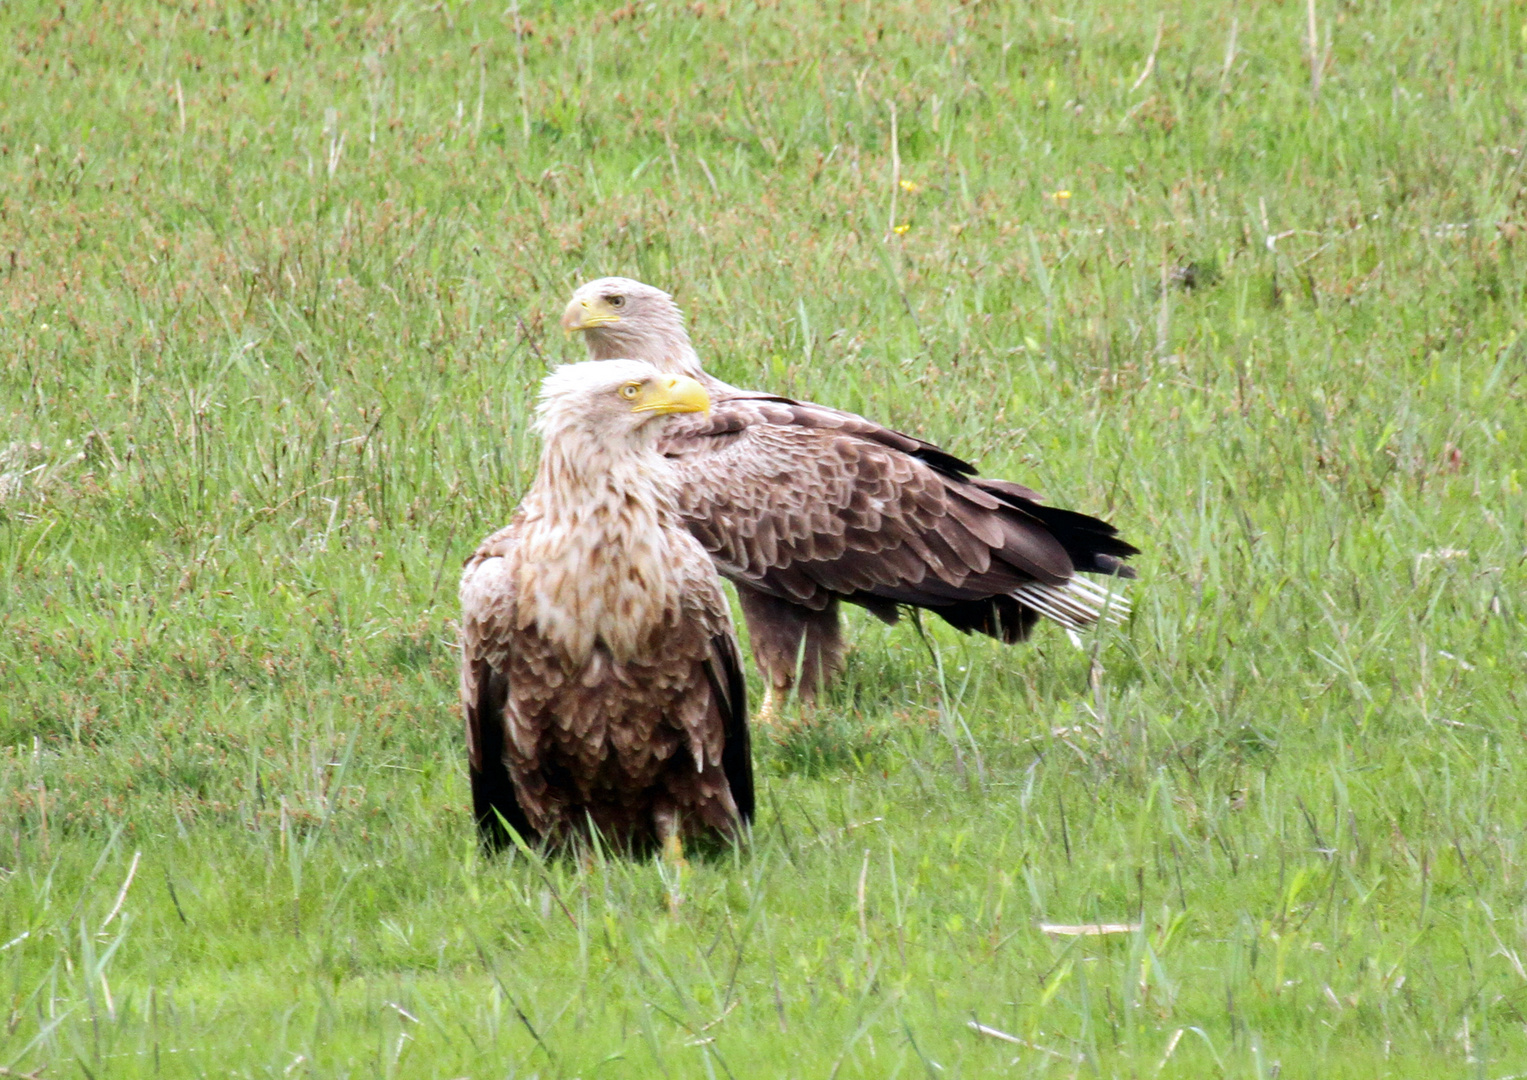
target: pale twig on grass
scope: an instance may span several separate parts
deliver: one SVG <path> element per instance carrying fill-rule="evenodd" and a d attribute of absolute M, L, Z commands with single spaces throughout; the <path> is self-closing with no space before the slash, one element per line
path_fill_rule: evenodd
<path fill-rule="evenodd" d="M 326 176 L 331 182 L 334 178 L 342 156 L 346 133 L 340 127 L 338 110 L 334 108 L 327 108 L 324 115 L 324 135 L 328 141 L 326 156 Z"/>
<path fill-rule="evenodd" d="M 1026 1041 L 998 1029 L 992 1028 L 973 1020 L 967 1022 L 967 1027 L 980 1034 L 1018 1045 L 1029 1046 Z"/>
<path fill-rule="evenodd" d="M 1310 69 L 1310 80 L 1312 99 L 1318 99 L 1321 87 L 1321 63 L 1318 33 L 1316 0 L 1307 0 L 1308 45 Z"/>
<path fill-rule="evenodd" d="M 896 235 L 897 217 L 897 201 L 901 177 L 901 167 L 899 151 L 898 113 L 894 99 L 890 104 L 891 125 L 890 140 L 891 166 L 892 170 L 891 183 L 891 198 L 886 237 L 887 241 Z"/>
<path fill-rule="evenodd" d="M 1044 1047 L 1004 1031 L 971 1020 L 967 1022 L 967 1027 L 978 1034 L 1016 1045 L 1042 1053 L 1063 1061 L 1073 1062 L 1079 1064 L 1085 1060 L 1085 1056 L 1080 1054 L 1073 1057 L 1050 1048 Z"/>
<path fill-rule="evenodd" d="M 698 1029 L 702 1032 L 707 1031 L 724 1021 L 738 1006 L 741 1002 L 741 998 L 734 998 L 727 1006 L 722 1013 L 703 1025 Z"/>
<path fill-rule="evenodd" d="M 1159 1074 L 1173 1055 L 1184 1033 L 1185 1028 L 1177 1028 L 1169 1040 L 1162 1057 L 1155 1070 Z"/>
<path fill-rule="evenodd" d="M 1219 90 L 1222 95 L 1225 91 L 1226 83 L 1237 52 L 1238 18 L 1233 18 L 1228 38 L 1225 58 L 1219 82 Z"/>
<path fill-rule="evenodd" d="M 715 178 L 708 164 L 703 156 L 696 155 L 696 159 L 705 175 L 714 197 L 720 199 L 719 189 Z"/>
<path fill-rule="evenodd" d="M 1143 69 L 1138 77 L 1130 88 L 1130 93 L 1137 91 L 1152 74 L 1156 65 L 1157 54 L 1163 39 L 1164 29 L 1164 14 L 1158 17 L 1158 24 L 1153 45 Z"/>
<path fill-rule="evenodd" d="M 141 851 L 135 851 L 126 877 L 121 887 L 111 910 L 101 924 L 101 930 L 105 929 L 117 915 L 121 909 L 134 878 L 141 858 Z"/>
<path fill-rule="evenodd" d="M 390 1001 L 384 1001 L 385 1005 L 392 1008 L 401 1018 L 418 1024 L 419 1018 L 397 1003 Z"/>
<path fill-rule="evenodd" d="M 1107 935 L 1133 933 L 1141 929 L 1142 924 L 1138 922 L 1128 923 L 1062 924 L 1040 923 L 1039 928 L 1042 932 L 1056 936 L 1070 937 Z"/>

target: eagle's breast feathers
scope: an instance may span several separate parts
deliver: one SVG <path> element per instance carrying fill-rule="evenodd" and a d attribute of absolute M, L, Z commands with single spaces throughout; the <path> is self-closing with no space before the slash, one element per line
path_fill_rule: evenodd
<path fill-rule="evenodd" d="M 464 701 L 468 709 L 469 757 L 480 762 L 479 731 L 471 716 L 483 688 L 471 683 L 474 662 L 499 675 L 505 685 L 502 712 L 504 757 L 533 830 L 547 836 L 565 831 L 566 819 L 588 809 L 596 824 L 616 838 L 644 832 L 643 797 L 657 785 L 676 804 L 693 812 L 693 826 L 726 831 L 740 813 L 722 768 L 727 726 L 719 720 L 740 703 L 720 701 L 706 668 L 718 664 L 717 643 L 734 635 L 729 609 L 705 550 L 686 531 L 651 517 L 651 505 L 614 505 L 605 529 L 585 520 L 580 528 L 561 528 L 531 505 L 483 544 L 467 563 L 461 584 Z M 624 804 L 630 815 L 614 813 Z"/>

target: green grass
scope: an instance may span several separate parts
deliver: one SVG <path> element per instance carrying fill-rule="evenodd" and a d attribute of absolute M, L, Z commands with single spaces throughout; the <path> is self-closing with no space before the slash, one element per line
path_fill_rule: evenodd
<path fill-rule="evenodd" d="M 0 24 L 0 1075 L 370 1077 L 1503 1077 L 1527 1072 L 1527 633 L 1524 53 L 1527 13 L 1519 4 L 1318 3 L 1321 85 L 1312 92 L 1304 4 L 743 3 L 525 4 L 4 4 Z M 927 626 L 930 642 L 855 614 L 849 676 L 826 708 L 756 740 L 762 805 L 753 845 L 669 880 L 654 862 L 482 860 L 470 827 L 451 647 L 459 562 L 515 505 L 535 460 L 526 409 L 545 366 L 580 354 L 554 321 L 575 282 L 625 272 L 677 291 L 710 367 L 726 379 L 864 411 L 1117 523 L 1144 548 L 1132 622 L 1074 648 L 1052 628 L 1015 650 Z M 1054 938 L 1039 923 L 1135 922 L 1140 931 L 1103 938 Z"/>

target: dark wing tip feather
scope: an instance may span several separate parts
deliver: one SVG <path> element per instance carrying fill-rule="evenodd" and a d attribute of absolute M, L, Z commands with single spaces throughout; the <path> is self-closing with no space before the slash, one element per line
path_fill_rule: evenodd
<path fill-rule="evenodd" d="M 488 853 L 497 853 L 513 845 L 506 824 L 532 844 L 536 839 L 528 818 L 519 803 L 512 779 L 504 762 L 504 710 L 508 695 L 508 683 L 504 676 L 478 660 L 478 699 L 468 707 L 467 722 L 473 726 L 472 743 L 478 750 L 478 761 L 469 763 L 474 818 L 482 845 Z"/>
<path fill-rule="evenodd" d="M 713 636 L 711 653 L 703 666 L 723 722 L 724 737 L 721 764 L 739 814 L 744 823 L 751 823 L 755 809 L 755 800 L 747 710 L 745 678 L 736 640 L 730 633 Z"/>
<path fill-rule="evenodd" d="M 1108 554 L 1096 554 L 1093 559 L 1097 571 L 1126 579 L 1134 579 L 1138 577 L 1136 569 L 1123 563 L 1120 559 Z"/>
<path fill-rule="evenodd" d="M 1066 550 L 1077 570 L 1132 578 L 1136 574 L 1121 561 L 1141 553 L 1140 549 L 1120 538 L 1116 527 L 1103 520 L 1080 512 L 1044 504 L 1018 485 L 981 478 L 974 482 L 985 490 L 1000 497 L 1009 505 L 1041 523 Z"/>
<path fill-rule="evenodd" d="M 1021 604 L 1011 596 L 999 595 L 988 598 L 961 602 L 931 609 L 953 627 L 965 633 L 976 632 L 992 637 L 1006 644 L 1013 644 L 1027 639 L 1040 617 L 1037 612 Z"/>
<path fill-rule="evenodd" d="M 973 465 L 954 455 L 949 453 L 930 443 L 913 439 L 917 445 L 908 452 L 935 469 L 956 478 L 967 479 L 974 475 L 977 470 Z"/>

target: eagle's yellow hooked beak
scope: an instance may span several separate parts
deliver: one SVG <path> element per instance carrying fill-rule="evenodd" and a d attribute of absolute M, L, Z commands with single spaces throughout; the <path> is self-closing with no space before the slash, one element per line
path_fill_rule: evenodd
<path fill-rule="evenodd" d="M 596 297 L 590 299 L 575 298 L 567 305 L 561 320 L 562 327 L 569 333 L 586 330 L 620 321 L 620 318 L 603 299 Z"/>
<path fill-rule="evenodd" d="M 662 375 L 636 388 L 636 393 L 632 397 L 632 411 L 639 413 L 650 412 L 660 415 L 707 412 L 710 407 L 710 399 L 704 387 L 695 379 L 681 375 Z"/>

